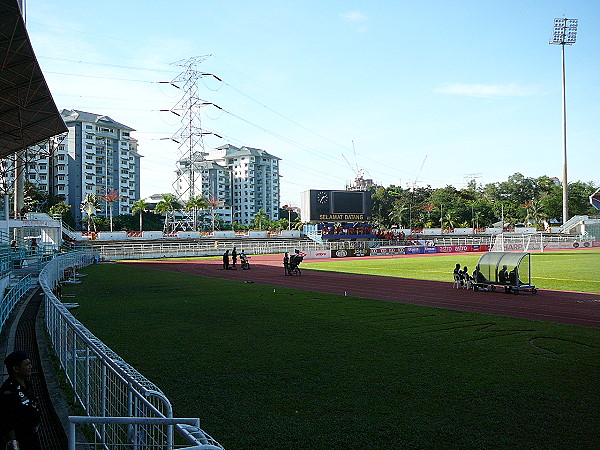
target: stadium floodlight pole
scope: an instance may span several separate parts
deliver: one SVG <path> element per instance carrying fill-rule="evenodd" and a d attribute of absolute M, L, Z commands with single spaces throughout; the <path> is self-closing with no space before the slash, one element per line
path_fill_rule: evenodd
<path fill-rule="evenodd" d="M 558 18 L 554 18 L 554 25 L 553 34 L 549 44 L 554 45 L 561 45 L 562 53 L 562 117 L 563 139 L 563 178 L 562 182 L 563 186 L 563 226 L 568 219 L 568 189 L 567 166 L 567 149 L 566 98 L 566 86 L 565 63 L 565 45 L 571 45 L 576 42 L 576 38 L 578 23 L 578 19 Z"/>

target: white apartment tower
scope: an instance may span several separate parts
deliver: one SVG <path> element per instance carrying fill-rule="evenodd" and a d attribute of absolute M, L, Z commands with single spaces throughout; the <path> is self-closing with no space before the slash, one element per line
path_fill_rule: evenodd
<path fill-rule="evenodd" d="M 118 191 L 120 198 L 112 203 L 113 215 L 130 214 L 132 205 L 140 196 L 140 156 L 137 151 L 137 140 L 131 137 L 131 132 L 135 130 L 104 115 L 99 115 L 76 110 L 64 110 L 60 112 L 68 128 L 68 185 L 65 185 L 67 200 L 72 205 L 76 219 L 81 219 L 80 204 L 88 193 L 103 195 L 110 189 Z M 109 204 L 100 200 L 101 211 L 97 214 L 107 216 Z"/>
<path fill-rule="evenodd" d="M 204 159 L 206 153 L 195 152 L 189 157 L 181 158 L 177 163 L 175 189 L 177 194 L 181 199 L 186 200 L 193 196 L 201 195 L 208 199 L 221 201 L 229 205 L 231 204 L 231 172 L 228 168 L 224 167 L 213 161 Z"/>
<path fill-rule="evenodd" d="M 132 128 L 117 122 L 109 117 L 76 110 L 63 109 L 60 113 L 68 128 L 68 134 L 51 138 L 48 142 L 29 148 L 26 169 L 26 179 L 39 189 L 55 195 L 64 195 L 66 204 L 70 204 L 76 223 L 82 220 L 80 205 L 88 192 L 103 196 L 109 190 L 118 191 L 120 198 L 112 204 L 113 216 L 131 213 L 131 205 L 140 197 L 140 156 L 137 151 L 137 140 L 131 137 Z M 109 204 L 99 198 L 100 208 L 98 215 L 109 216 Z"/>
<path fill-rule="evenodd" d="M 244 146 L 240 148 L 227 144 L 202 155 L 198 154 L 192 157 L 191 164 L 189 157 L 181 159 L 178 163 L 176 189 L 178 195 L 188 199 L 189 187 L 193 179 L 195 195 L 201 194 L 208 198 L 223 200 L 226 206 L 230 207 L 233 221 L 243 225 L 249 225 L 258 211 L 262 209 L 270 220 L 277 220 L 279 216 L 280 185 L 279 180 L 279 158 L 272 155 L 263 150 Z M 222 217 L 227 222 L 232 221 L 227 214 Z"/>

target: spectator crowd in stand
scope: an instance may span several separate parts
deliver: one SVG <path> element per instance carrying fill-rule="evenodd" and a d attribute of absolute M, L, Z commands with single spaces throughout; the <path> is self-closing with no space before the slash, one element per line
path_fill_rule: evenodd
<path fill-rule="evenodd" d="M 357 236 L 361 236 L 389 241 L 393 245 L 419 245 L 419 242 L 411 236 L 406 236 L 402 230 L 388 230 L 374 229 L 371 225 L 363 223 L 323 223 L 318 226 L 323 236 L 335 236 L 340 239 L 344 239 L 344 237 L 353 238 Z"/>
<path fill-rule="evenodd" d="M 321 230 L 323 235 L 371 235 L 373 234 L 373 228 L 369 224 L 355 223 L 339 223 L 337 224 L 325 223 L 321 225 Z"/>

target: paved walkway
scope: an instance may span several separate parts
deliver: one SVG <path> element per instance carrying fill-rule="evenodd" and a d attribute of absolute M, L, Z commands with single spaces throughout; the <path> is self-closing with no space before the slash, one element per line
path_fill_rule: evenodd
<path fill-rule="evenodd" d="M 0 354 L 4 360 L 5 355 L 16 349 L 28 351 L 33 367 L 31 380 L 35 394 L 39 398 L 42 418 L 39 434 L 40 434 L 41 448 L 45 450 L 62 450 L 67 448 L 67 437 L 62 423 L 55 411 L 52 399 L 57 396 L 62 397 L 62 392 L 57 384 L 54 371 L 46 343 L 42 319 L 43 310 L 41 306 L 43 297 L 40 288 L 33 288 L 15 309 L 5 324 L 0 335 Z M 2 382 L 6 378 L 4 365 L 2 367 Z M 50 390 L 47 385 L 51 385 Z"/>

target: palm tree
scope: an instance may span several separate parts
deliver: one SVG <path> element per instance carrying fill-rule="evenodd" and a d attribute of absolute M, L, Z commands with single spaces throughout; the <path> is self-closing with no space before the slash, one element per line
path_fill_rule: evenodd
<path fill-rule="evenodd" d="M 99 204 L 97 197 L 94 193 L 87 193 L 84 199 L 81 203 L 80 208 L 83 214 L 87 215 L 88 228 L 88 232 L 90 232 L 93 225 L 94 231 L 97 231 L 93 221 L 93 217 L 98 210 Z"/>
<path fill-rule="evenodd" d="M 174 195 L 169 193 L 170 194 L 162 194 L 162 200 L 156 205 L 155 210 L 160 213 L 164 213 L 165 217 L 164 230 L 168 232 L 168 214 L 169 212 L 177 209 L 181 209 L 181 206 Z"/>
<path fill-rule="evenodd" d="M 430 215 L 431 211 L 435 209 L 435 206 L 432 204 L 425 204 L 423 208 L 426 212 L 427 210 L 428 217 L 428 221 L 431 221 Z"/>
<path fill-rule="evenodd" d="M 404 205 L 400 203 L 394 203 L 393 207 L 389 214 L 389 217 L 393 223 L 397 223 L 399 228 L 402 228 L 402 222 L 404 215 L 408 208 Z"/>
<path fill-rule="evenodd" d="M 268 220 L 268 217 L 264 211 L 261 207 L 258 212 L 255 214 L 253 222 L 255 226 L 258 223 L 259 230 L 262 231 L 262 224 Z"/>
<path fill-rule="evenodd" d="M 211 211 L 212 223 L 212 231 L 214 235 L 215 227 L 215 211 L 216 207 L 220 206 L 222 203 L 217 196 L 215 196 L 211 195 L 206 201 L 207 205 L 210 206 Z"/>
<path fill-rule="evenodd" d="M 113 232 L 113 212 L 112 203 L 116 201 L 121 197 L 119 191 L 115 189 L 108 188 L 105 194 L 100 196 L 107 204 L 107 208 L 109 209 L 110 221 L 110 231 Z"/>
<path fill-rule="evenodd" d="M 144 231 L 143 230 L 143 212 L 147 211 L 148 206 L 147 202 L 143 199 L 140 199 L 133 203 L 131 211 L 133 215 L 135 212 L 139 211 L 140 232 Z"/>
<path fill-rule="evenodd" d="M 449 227 L 447 228 L 453 229 L 455 226 L 455 221 L 454 216 L 452 212 L 447 212 L 444 217 L 444 219 L 443 224 L 446 223 L 445 224 Z M 442 226 L 443 229 L 443 225 L 442 225 Z"/>
<path fill-rule="evenodd" d="M 208 201 L 201 195 L 197 195 L 192 197 L 186 202 L 185 207 L 186 211 L 193 210 L 194 216 L 194 224 L 193 229 L 197 232 L 198 226 L 198 210 L 203 209 L 209 206 Z"/>

